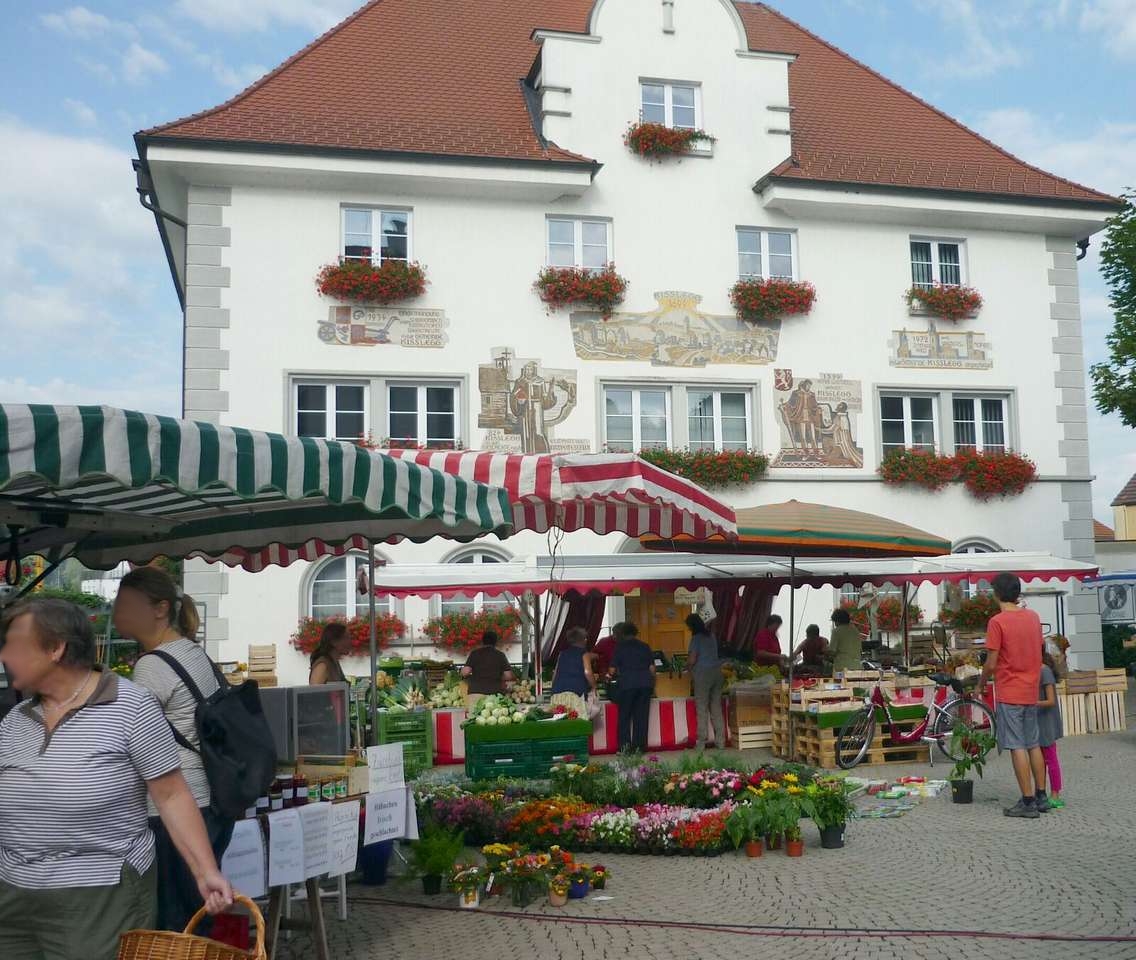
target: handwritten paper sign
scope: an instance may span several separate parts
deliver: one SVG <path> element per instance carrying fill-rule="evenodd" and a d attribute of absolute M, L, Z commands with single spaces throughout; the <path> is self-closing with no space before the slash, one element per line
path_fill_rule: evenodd
<path fill-rule="evenodd" d="M 404 785 L 393 789 L 370 793 L 365 797 L 366 807 L 364 845 L 368 845 L 386 840 L 402 837 L 406 831 L 407 821 L 407 793 Z"/>
<path fill-rule="evenodd" d="M 303 832 L 304 879 L 326 874 L 330 865 L 330 851 L 329 840 L 332 804 L 323 802 L 300 807 L 299 809 Z"/>
<path fill-rule="evenodd" d="M 298 808 L 269 813 L 268 822 L 269 834 L 268 881 L 270 887 L 301 883 L 305 880 L 304 867 L 304 844 L 303 827 Z"/>
<path fill-rule="evenodd" d="M 266 895 L 265 852 L 260 823 L 255 819 L 237 821 L 233 828 L 232 838 L 222 858 L 221 871 L 237 891 L 250 898 L 257 898 Z"/>
<path fill-rule="evenodd" d="M 369 790 L 374 793 L 402 786 L 405 782 L 403 758 L 403 745 L 399 743 L 367 747 L 367 759 L 369 771 Z"/>
<path fill-rule="evenodd" d="M 335 877 L 351 872 L 356 868 L 358 854 L 360 810 L 358 803 L 331 804 L 331 812 L 328 837 L 329 861 L 328 876 Z"/>

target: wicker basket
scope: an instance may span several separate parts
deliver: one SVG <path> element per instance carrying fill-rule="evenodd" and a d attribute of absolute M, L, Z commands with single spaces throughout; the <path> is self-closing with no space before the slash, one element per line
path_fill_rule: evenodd
<path fill-rule="evenodd" d="M 250 952 L 195 935 L 191 932 L 206 915 L 206 911 L 203 907 L 191 919 L 182 933 L 163 931 L 133 930 L 121 935 L 118 960 L 267 960 L 265 945 L 265 925 L 263 917 L 255 903 L 245 897 L 238 895 L 233 899 L 249 911 L 255 924 L 256 934 L 255 946 Z"/>

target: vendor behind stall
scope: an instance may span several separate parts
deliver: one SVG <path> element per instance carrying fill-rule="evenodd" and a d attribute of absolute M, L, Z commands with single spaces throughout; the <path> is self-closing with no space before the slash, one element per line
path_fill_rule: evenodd
<path fill-rule="evenodd" d="M 833 659 L 833 669 L 834 675 L 843 671 L 860 669 L 862 665 L 862 638 L 858 629 L 852 625 L 849 611 L 839 608 L 832 613 L 832 622 L 834 627 L 829 645 L 829 652 Z"/>
<path fill-rule="evenodd" d="M 587 652 L 587 633 L 582 627 L 572 627 L 565 635 L 566 646 L 558 655 L 551 691 L 553 695 L 561 693 L 572 693 L 585 698 L 596 689 L 595 654 Z"/>
<path fill-rule="evenodd" d="M 753 662 L 759 666 L 777 666 L 784 670 L 788 669 L 788 658 L 782 654 L 778 632 L 783 622 L 781 617 L 774 614 L 767 618 L 765 625 L 754 637 L 753 648 Z"/>
<path fill-rule="evenodd" d="M 351 650 L 351 638 L 344 623 L 334 620 L 324 626 L 318 643 L 310 658 L 309 685 L 320 685 L 347 681 L 339 661 Z"/>
<path fill-rule="evenodd" d="M 467 681 L 467 706 L 471 708 L 484 696 L 504 692 L 505 684 L 515 679 L 508 660 L 504 653 L 497 649 L 499 637 L 495 631 L 487 631 L 483 634 L 481 646 L 471 651 L 461 671 L 462 675 Z"/>
<path fill-rule="evenodd" d="M 821 635 L 819 626 L 811 623 L 806 629 L 806 636 L 793 653 L 794 662 L 800 656 L 800 666 L 812 672 L 823 673 L 828 645 L 827 640 Z"/>

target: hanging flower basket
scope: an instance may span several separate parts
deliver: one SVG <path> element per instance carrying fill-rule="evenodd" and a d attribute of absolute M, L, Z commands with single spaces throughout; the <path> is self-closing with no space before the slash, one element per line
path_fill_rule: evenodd
<path fill-rule="evenodd" d="M 415 298 L 424 294 L 427 282 L 425 270 L 419 263 L 388 259 L 379 264 L 374 264 L 367 260 L 342 260 L 337 263 L 324 266 L 317 275 L 316 287 L 321 294 L 339 299 L 362 303 L 391 304 Z"/>
<path fill-rule="evenodd" d="M 965 632 L 985 632 L 990 619 L 1000 611 L 1000 606 L 996 598 L 991 593 L 981 592 L 970 598 L 961 599 L 956 610 L 945 606 L 940 611 L 939 620 L 948 627 Z"/>
<path fill-rule="evenodd" d="M 715 138 L 699 129 L 678 129 L 654 122 L 638 122 L 630 124 L 624 135 L 624 143 L 632 152 L 641 157 L 655 159 L 688 154 L 695 144 L 702 142 L 713 143 Z"/>
<path fill-rule="evenodd" d="M 936 283 L 932 286 L 911 286 L 903 296 L 910 308 L 918 304 L 928 312 L 941 319 L 955 321 L 974 316 L 983 304 L 983 298 L 977 290 L 971 287 Z"/>
<path fill-rule="evenodd" d="M 490 629 L 497 633 L 502 643 L 512 642 L 520 623 L 520 616 L 513 607 L 503 609 L 495 609 L 447 614 L 431 618 L 423 625 L 423 634 L 436 646 L 467 652 L 481 645 L 483 634 Z"/>
<path fill-rule="evenodd" d="M 638 452 L 641 458 L 664 470 L 693 481 L 706 489 L 712 489 L 739 485 L 757 481 L 764 477 L 767 471 L 769 460 L 764 454 L 749 450 L 726 451 L 647 449 Z"/>
<path fill-rule="evenodd" d="M 324 627 L 330 622 L 340 622 L 345 624 L 351 641 L 351 654 L 362 655 L 369 651 L 370 621 L 368 616 L 363 615 L 350 618 L 341 617 L 321 618 L 308 617 L 301 619 L 297 630 L 290 640 L 293 647 L 304 654 L 311 654 L 317 646 Z M 376 636 L 379 649 L 386 649 L 393 641 L 406 634 L 406 624 L 399 618 L 391 614 L 376 614 Z"/>
<path fill-rule="evenodd" d="M 876 611 L 876 623 L 879 630 L 892 633 L 901 631 L 903 623 L 902 604 L 900 599 L 893 597 L 885 597 L 879 601 Z M 869 611 L 850 601 L 843 601 L 840 606 L 849 613 L 853 625 L 863 634 L 868 634 L 870 629 Z M 923 612 L 919 604 L 909 601 L 907 621 L 910 627 L 922 623 Z"/>
<path fill-rule="evenodd" d="M 739 319 L 752 322 L 774 320 L 787 315 L 801 315 L 809 313 L 816 298 L 816 291 L 813 283 L 781 279 L 741 279 L 734 284 L 730 291 L 730 299 Z"/>
<path fill-rule="evenodd" d="M 891 485 L 915 485 L 935 492 L 951 482 L 962 482 L 976 499 L 987 500 L 997 496 L 1003 497 L 1020 495 L 1037 478 L 1037 469 L 1032 460 L 1014 452 L 980 452 L 964 447 L 952 456 L 944 456 L 930 451 L 918 450 L 894 450 L 885 455 L 877 471 L 884 482 Z"/>
<path fill-rule="evenodd" d="M 553 310 L 567 306 L 589 307 L 601 313 L 605 319 L 623 302 L 628 283 L 626 279 L 616 272 L 614 264 L 610 263 L 598 270 L 578 267 L 560 267 L 548 266 L 542 269 L 533 286 L 541 300 Z"/>

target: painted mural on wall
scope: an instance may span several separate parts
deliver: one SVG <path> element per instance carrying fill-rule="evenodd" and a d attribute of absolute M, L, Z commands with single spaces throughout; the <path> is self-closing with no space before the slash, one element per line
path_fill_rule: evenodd
<path fill-rule="evenodd" d="M 859 468 L 863 466 L 863 451 L 856 441 L 863 406 L 861 381 L 846 380 L 841 374 L 823 374 L 809 378 L 795 376 L 791 369 L 775 369 L 774 374 L 775 405 L 781 439 L 780 450 L 772 463 L 772 467 L 823 468 Z"/>
<path fill-rule="evenodd" d="M 487 431 L 482 444 L 483 449 L 507 452 L 539 453 L 564 452 L 565 446 L 574 451 L 582 444 L 587 448 L 587 441 L 569 441 L 560 446 L 553 438 L 553 428 L 564 421 L 575 408 L 577 400 L 577 371 L 561 369 L 544 369 L 537 360 L 518 358 L 510 348 L 495 348 L 492 352 L 493 362 L 479 366 L 479 389 L 482 401 L 477 426 Z"/>
<path fill-rule="evenodd" d="M 616 312 L 607 320 L 592 312 L 573 312 L 570 319 L 576 355 L 581 359 L 591 361 L 645 360 L 655 366 L 700 367 L 715 364 L 767 364 L 776 361 L 781 325 L 780 321 L 749 323 L 732 315 L 714 315 L 699 311 L 700 295 L 679 291 L 665 291 L 654 294 L 658 307 L 644 313 Z"/>
<path fill-rule="evenodd" d="M 890 363 L 893 367 L 944 369 L 989 369 L 993 366 L 989 341 L 984 334 L 971 331 L 954 331 L 942 332 L 931 326 L 927 331 L 905 330 L 893 331 L 893 339 L 889 341 L 890 353 Z"/>
<path fill-rule="evenodd" d="M 363 346 L 395 346 L 438 349 L 444 348 L 448 342 L 447 329 L 450 323 L 442 310 L 372 306 L 339 306 L 329 306 L 328 320 L 319 323 L 318 336 L 321 341 L 330 345 Z"/>

